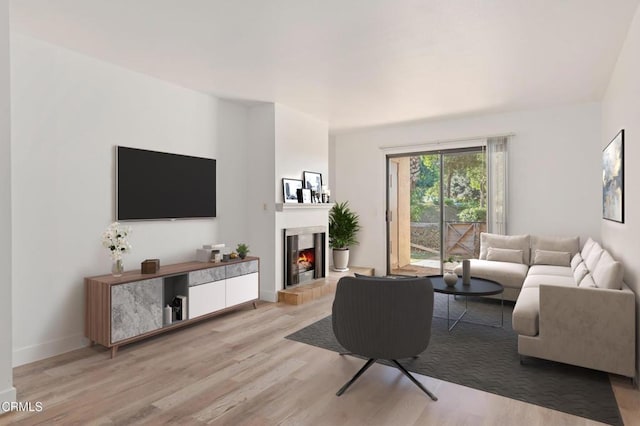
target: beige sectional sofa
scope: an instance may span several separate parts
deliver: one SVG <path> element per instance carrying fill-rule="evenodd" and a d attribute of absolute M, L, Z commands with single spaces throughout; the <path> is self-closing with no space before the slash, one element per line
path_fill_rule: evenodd
<path fill-rule="evenodd" d="M 580 251 L 579 237 L 571 238 L 519 235 L 508 236 L 482 233 L 480 259 L 471 259 L 471 275 L 498 281 L 505 287 L 504 299 L 516 301 L 513 313 L 513 328 L 518 334 L 518 352 L 523 355 L 552 360 L 622 375 L 635 379 L 636 371 L 635 349 L 636 345 L 635 295 L 623 281 L 623 266 L 595 241 L 589 239 Z"/>

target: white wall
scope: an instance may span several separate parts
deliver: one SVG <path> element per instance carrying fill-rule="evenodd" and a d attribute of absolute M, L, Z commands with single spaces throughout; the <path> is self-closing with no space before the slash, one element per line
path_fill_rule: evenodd
<path fill-rule="evenodd" d="M 313 117 L 296 111 L 282 105 L 277 104 L 275 109 L 276 173 L 276 203 L 283 203 L 282 178 L 303 179 L 303 172 L 308 171 L 321 173 L 323 185 L 329 185 L 328 165 L 328 124 Z M 284 288 L 284 229 L 315 226 L 323 226 L 328 229 L 328 209 L 319 208 L 310 210 L 285 210 L 276 213 L 275 240 L 275 263 L 276 267 L 275 284 L 275 292 Z M 325 267 L 325 275 L 328 271 L 330 253 L 328 249 L 328 236 L 327 234 L 325 252 L 327 256 Z"/>
<path fill-rule="evenodd" d="M 248 153 L 248 178 L 249 216 L 248 220 L 249 232 L 248 240 L 252 246 L 252 253 L 261 258 L 261 275 L 260 290 L 261 300 L 277 301 L 277 292 L 283 288 L 283 229 L 289 227 L 327 226 L 328 210 L 283 211 L 278 213 L 275 208 L 277 203 L 282 203 L 282 177 L 302 179 L 303 171 L 320 172 L 328 182 L 328 124 L 279 104 L 266 104 L 251 107 L 249 112 Z"/>
<path fill-rule="evenodd" d="M 136 73 L 18 34 L 12 34 L 11 51 L 12 92 L 11 103 L 12 114 L 13 270 L 13 336 L 14 366 L 83 346 L 83 277 L 109 273 L 110 260 L 100 241 L 101 232 L 113 220 L 114 146 L 121 145 L 218 159 L 218 218 L 200 220 L 133 222 L 132 253 L 125 258 L 126 269 L 137 269 L 145 258 L 159 258 L 162 264 L 192 260 L 196 249 L 204 243 L 223 241 L 220 237 L 245 239 L 243 224 L 247 204 L 230 186 L 239 181 L 240 192 L 246 179 L 241 165 L 245 158 L 244 148 L 246 109 Z M 237 142 L 238 150 L 221 145 Z"/>
<path fill-rule="evenodd" d="M 0 7 L 0 292 L 6 300 L 11 300 L 12 286 L 12 279 L 11 275 L 12 263 L 11 243 L 12 235 L 11 198 L 11 143 L 10 120 L 10 86 L 9 75 L 10 71 L 9 38 L 9 5 L 7 0 L 0 0 Z M 0 311 L 0 362 L 0 413 L 2 413 L 2 403 L 16 401 L 16 392 L 13 386 L 12 355 L 11 345 L 12 335 L 12 308 L 6 305 Z"/>
<path fill-rule="evenodd" d="M 260 257 L 260 298 L 264 300 L 275 301 L 277 297 L 275 286 L 275 237 L 274 233 L 275 221 L 275 188 L 273 183 L 276 179 L 275 174 L 275 107 L 273 103 L 250 107 L 249 114 L 247 164 L 246 170 L 248 186 L 246 192 L 248 199 L 247 203 L 249 208 L 247 221 L 248 235 L 247 239 L 252 255 Z"/>
<path fill-rule="evenodd" d="M 602 103 L 602 134 L 599 147 L 603 149 L 621 128 L 625 130 L 625 180 L 624 184 L 625 224 L 601 220 L 602 243 L 615 257 L 623 262 L 625 269 L 625 281 L 636 294 L 638 311 L 640 304 L 640 263 L 638 259 L 638 243 L 640 239 L 640 170 L 640 103 L 640 55 L 640 6 L 636 11 L 625 42 L 620 54 Z M 640 318 L 635 329 L 640 330 Z M 635 352 L 640 355 L 640 343 Z M 640 371 L 640 361 L 636 370 Z M 600 186 L 596 190 L 600 195 Z"/>
<path fill-rule="evenodd" d="M 333 142 L 335 183 L 333 201 L 348 201 L 355 212 L 360 214 L 362 229 L 358 236 L 361 244 L 352 249 L 350 264 L 375 267 L 377 275 L 386 274 L 385 214 L 385 152 L 381 147 L 413 145 L 515 132 L 509 147 L 509 216 L 508 229 L 510 234 L 530 233 L 535 234 L 580 235 L 582 240 L 589 236 L 598 236 L 600 229 L 600 194 L 592 189 L 600 186 L 600 106 L 596 103 L 585 104 L 528 111 L 486 115 L 439 121 L 430 121 L 383 127 L 364 131 L 334 135 Z M 446 148 L 446 144 L 441 144 L 438 148 Z"/>

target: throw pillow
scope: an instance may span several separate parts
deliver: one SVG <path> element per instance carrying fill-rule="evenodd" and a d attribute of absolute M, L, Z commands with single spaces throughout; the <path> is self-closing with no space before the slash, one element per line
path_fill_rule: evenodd
<path fill-rule="evenodd" d="M 523 250 L 505 249 L 489 247 L 487 253 L 486 260 L 493 261 L 505 262 L 523 264 L 524 254 Z"/>
<path fill-rule="evenodd" d="M 583 259 L 586 259 L 590 252 L 596 242 L 591 238 L 589 237 L 582 248 L 581 255 Z"/>
<path fill-rule="evenodd" d="M 543 265 L 566 266 L 570 266 L 571 254 L 570 252 L 544 250 L 536 249 L 534 253 L 534 257 L 533 264 Z"/>
<path fill-rule="evenodd" d="M 530 239 L 529 235 L 510 235 L 490 234 L 486 232 L 480 232 L 480 254 L 479 258 L 483 260 L 487 258 L 488 251 L 490 247 L 503 249 L 516 250 L 522 250 L 528 263 L 529 260 L 529 253 Z"/>
<path fill-rule="evenodd" d="M 549 251 L 564 252 L 569 252 L 571 257 L 572 256 L 580 251 L 579 236 L 571 237 L 547 236 L 531 235 L 531 258 L 532 264 L 535 264 L 534 259 L 536 249 Z"/>
<path fill-rule="evenodd" d="M 612 257 L 607 251 L 603 251 L 601 256 L 592 273 L 593 278 L 597 287 L 602 288 L 621 290 L 622 286 L 623 273 L 624 273 L 622 264 L 614 259 Z"/>
<path fill-rule="evenodd" d="M 596 288 L 596 285 L 591 274 L 587 273 L 582 280 L 579 285 L 579 287 L 587 287 Z"/>
<path fill-rule="evenodd" d="M 582 262 L 577 266 L 573 272 L 573 276 L 576 284 L 577 286 L 589 272 L 585 264 Z"/>
<path fill-rule="evenodd" d="M 583 259 L 580 253 L 576 253 L 573 257 L 571 261 L 571 265 L 572 271 L 575 271 L 576 267 L 581 263 L 583 262 Z"/>
<path fill-rule="evenodd" d="M 584 261 L 589 271 L 593 272 L 603 252 L 603 250 L 598 243 L 594 242 L 594 243 L 589 251 L 587 256 Z"/>

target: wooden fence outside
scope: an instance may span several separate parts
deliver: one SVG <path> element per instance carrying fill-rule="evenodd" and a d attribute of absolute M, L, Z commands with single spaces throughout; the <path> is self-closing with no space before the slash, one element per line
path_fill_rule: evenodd
<path fill-rule="evenodd" d="M 468 222 L 464 223 L 454 222 L 445 222 L 445 259 L 450 256 L 454 256 L 462 258 L 478 258 L 480 250 L 480 233 L 487 231 L 487 224 L 484 222 Z"/>

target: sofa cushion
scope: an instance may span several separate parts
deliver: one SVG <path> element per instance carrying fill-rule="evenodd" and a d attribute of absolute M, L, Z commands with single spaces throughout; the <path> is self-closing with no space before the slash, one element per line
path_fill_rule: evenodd
<path fill-rule="evenodd" d="M 510 236 L 486 233 L 481 233 L 480 238 L 480 251 L 479 260 L 486 260 L 489 247 L 507 249 L 522 250 L 523 252 L 524 262 L 528 264 L 530 256 L 530 239 L 529 235 L 520 235 Z"/>
<path fill-rule="evenodd" d="M 492 280 L 497 282 L 505 287 L 518 289 L 522 288 L 523 283 L 528 271 L 528 265 L 505 262 L 500 262 L 476 259 L 470 259 L 470 268 L 471 276 L 481 278 Z M 462 272 L 462 266 L 460 265 L 454 270 L 460 275 Z"/>
<path fill-rule="evenodd" d="M 542 284 L 547 284 L 568 287 L 576 287 L 577 284 L 572 276 L 544 275 L 527 275 L 523 285 L 523 289 L 530 288 L 538 288 Z"/>
<path fill-rule="evenodd" d="M 566 266 L 570 266 L 571 254 L 570 252 L 556 251 L 544 250 L 538 249 L 534 249 L 533 255 L 532 264 L 537 265 L 545 265 Z"/>
<path fill-rule="evenodd" d="M 533 275 L 548 275 L 569 276 L 569 277 L 573 275 L 570 267 L 563 266 L 545 265 L 532 265 L 529 269 L 528 276 Z"/>
<path fill-rule="evenodd" d="M 582 280 L 579 285 L 579 287 L 590 287 L 595 288 L 596 286 L 595 282 L 593 279 L 592 275 L 589 273 L 587 273 Z"/>
<path fill-rule="evenodd" d="M 573 257 L 570 264 L 572 271 L 575 271 L 576 267 L 581 263 L 583 262 L 583 257 L 582 259 L 581 253 L 576 253 Z"/>
<path fill-rule="evenodd" d="M 573 277 L 576 284 L 580 284 L 583 279 L 589 272 L 583 261 L 582 263 L 581 263 L 577 266 L 573 272 Z"/>
<path fill-rule="evenodd" d="M 488 249 L 486 260 L 492 261 L 507 262 L 523 264 L 524 255 L 523 250 L 505 249 L 490 247 Z"/>
<path fill-rule="evenodd" d="M 601 288 L 614 289 L 618 290 L 622 288 L 623 273 L 624 273 L 622 264 L 614 259 L 605 249 L 592 272 L 593 279 L 597 287 Z"/>
<path fill-rule="evenodd" d="M 596 242 L 595 242 L 590 236 L 585 243 L 582 249 L 581 254 L 582 258 L 586 260 L 586 259 L 590 252 Z"/>
<path fill-rule="evenodd" d="M 512 327 L 519 335 L 535 336 L 538 334 L 539 318 L 539 288 L 523 288 L 515 304 L 512 316 Z"/>
<path fill-rule="evenodd" d="M 589 271 L 593 272 L 603 252 L 603 250 L 598 243 L 594 243 L 584 261 Z"/>
<path fill-rule="evenodd" d="M 573 237 L 542 236 L 531 235 L 531 261 L 533 262 L 534 255 L 536 249 L 541 250 L 566 252 L 570 252 L 570 260 L 572 256 L 580 251 L 579 236 Z"/>

